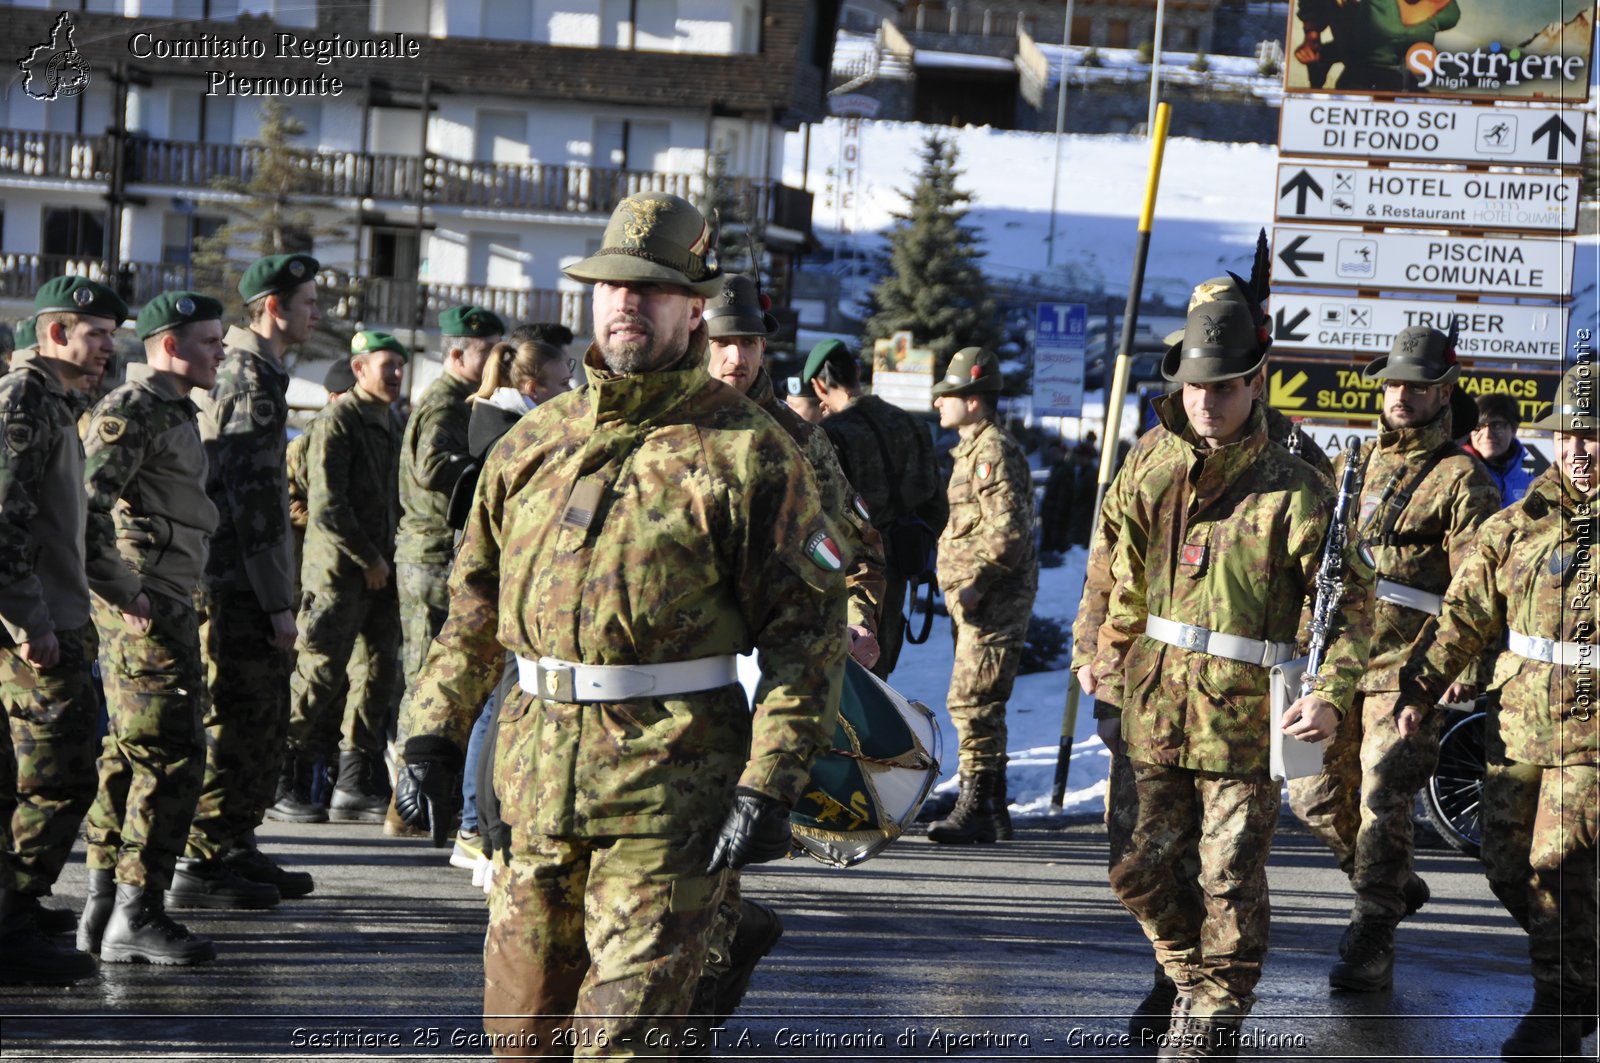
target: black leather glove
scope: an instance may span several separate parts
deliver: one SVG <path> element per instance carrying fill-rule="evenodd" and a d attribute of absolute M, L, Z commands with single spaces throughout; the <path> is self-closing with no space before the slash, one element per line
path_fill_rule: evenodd
<path fill-rule="evenodd" d="M 464 759 L 460 751 L 448 740 L 432 734 L 410 737 L 403 750 L 404 765 L 397 775 L 395 791 L 396 813 L 409 825 L 432 830 L 435 847 L 442 847 L 460 795 L 459 773 Z"/>
<path fill-rule="evenodd" d="M 707 873 L 712 874 L 723 868 L 738 869 L 750 864 L 772 861 L 787 856 L 792 844 L 788 807 L 757 791 L 741 787 L 736 790 L 735 802 L 719 832 Z"/>

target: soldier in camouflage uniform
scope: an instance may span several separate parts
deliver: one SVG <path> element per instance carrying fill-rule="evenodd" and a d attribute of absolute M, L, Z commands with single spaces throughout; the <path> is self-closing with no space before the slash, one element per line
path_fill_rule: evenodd
<path fill-rule="evenodd" d="M 816 478 L 824 513 L 831 518 L 833 532 L 846 557 L 847 608 L 851 657 L 870 670 L 880 654 L 875 632 L 884 586 L 882 542 L 866 516 L 866 506 L 844 477 L 833 448 L 821 430 L 805 421 L 777 398 L 765 363 L 766 338 L 775 333 L 779 324 L 768 311 L 769 302 L 753 279 L 738 274 L 727 279 L 720 293 L 710 301 L 704 314 L 709 342 L 711 375 L 742 393 L 776 420 L 797 444 Z M 782 924 L 776 910 L 741 895 L 738 872 L 731 872 L 712 934 L 693 1012 L 711 1017 L 708 1027 L 716 1027 L 737 1009 L 757 963 L 781 938 Z"/>
<path fill-rule="evenodd" d="M 37 293 L 38 350 L 18 352 L 10 372 L 0 379 L 0 621 L 0 698 L 8 716 L 5 748 L 0 759 L 0 816 L 4 822 L 0 862 L 0 977 L 7 981 L 71 982 L 94 973 L 92 957 L 60 948 L 45 935 L 69 928 L 58 923 L 67 913 L 41 907 L 40 898 L 49 894 L 70 852 L 80 823 L 95 794 L 94 758 L 98 703 L 90 673 L 98 647 L 85 568 L 116 549 L 104 536 L 88 534 L 83 486 L 83 455 L 69 394 L 112 357 L 114 332 L 127 316 L 127 307 L 113 291 L 83 277 L 69 276 L 47 282 Z"/>
<path fill-rule="evenodd" d="M 311 875 L 282 868 L 256 846 L 254 832 L 275 795 L 288 719 L 288 682 L 295 639 L 295 574 L 286 485 L 287 350 L 305 342 L 321 317 L 315 278 L 320 264 L 308 254 L 263 257 L 245 270 L 238 286 L 249 320 L 248 327 L 231 326 L 224 337 L 224 363 L 201 411 L 200 426 L 208 458 L 207 493 L 219 511 L 218 527 L 211 539 L 204 580 L 204 613 L 201 636 L 207 664 L 206 773 L 186 849 L 166 898 L 169 907 L 260 908 L 313 891 Z"/>
<path fill-rule="evenodd" d="M 522 682 L 500 711 L 494 783 L 512 839 L 508 863 L 494 878 L 485 951 L 485 1026 L 526 1054 L 618 1058 L 657 1054 L 657 1037 L 672 1045 L 697 984 L 726 869 L 782 856 L 790 849 L 787 815 L 835 725 L 837 676 L 844 657 L 845 595 L 840 556 L 801 451 L 767 414 L 707 375 L 703 301 L 722 288 L 722 276 L 705 262 L 712 235 L 698 211 L 676 196 L 641 192 L 618 205 L 596 254 L 566 269 L 576 279 L 594 284 L 595 341 L 584 357 L 590 385 L 537 406 L 491 452 L 452 572 L 450 617 L 432 647 L 409 708 L 397 808 L 420 821 L 427 806 L 448 807 L 469 728 L 499 674 L 503 648 L 516 654 Z M 764 669 L 753 712 L 734 675 L 733 655 L 755 648 Z"/>
<path fill-rule="evenodd" d="M 1131 764 L 1120 740 L 1120 708 L 1106 700 L 1094 683 L 1092 664 L 1098 649 L 1098 637 L 1114 584 L 1110 567 L 1111 551 L 1123 532 L 1128 510 L 1146 462 L 1160 463 L 1166 450 L 1181 455 L 1183 442 L 1159 423 L 1138 438 L 1108 488 L 1090 545 L 1085 582 L 1073 628 L 1072 668 L 1084 693 L 1095 696 L 1094 712 L 1100 737 L 1113 756 L 1107 784 L 1105 819 L 1108 837 L 1108 865 L 1115 865 L 1125 853 L 1139 811 Z M 1131 1016 L 1130 1032 L 1147 1044 L 1166 1027 L 1177 989 L 1158 962 L 1152 989 Z M 1295 453 L 1332 483 L 1332 463 L 1310 436 L 1277 410 L 1264 405 L 1268 438 Z M 1248 284 L 1234 274 L 1209 279 L 1193 289 L 1188 310 L 1221 299 L 1256 306 L 1246 291 L 1256 291 L 1256 277 Z M 1192 851 L 1183 856 L 1186 872 L 1198 875 L 1198 854 Z M 1270 350 L 1271 330 L 1257 330 L 1262 352 Z M 1182 341 L 1183 329 L 1166 336 L 1169 345 Z"/>
<path fill-rule="evenodd" d="M 915 517 L 927 524 L 926 539 L 929 546 L 946 522 L 947 505 L 927 426 L 912 415 L 873 395 L 861 395 L 858 363 L 837 339 L 819 342 L 809 354 L 800 378 L 828 411 L 821 425 L 834 447 L 846 478 L 863 498 L 873 524 L 883 538 L 886 580 L 881 620 L 877 630 L 881 654 L 873 673 L 887 680 L 897 661 L 905 636 L 905 605 L 909 572 L 920 571 L 924 558 L 907 556 L 895 528 Z"/>
<path fill-rule="evenodd" d="M 310 437 L 308 431 L 303 431 L 288 442 L 286 449 L 286 479 L 290 521 L 295 545 L 294 553 L 295 591 L 297 600 L 300 591 L 299 580 L 305 532 L 309 515 L 308 505 L 309 485 L 305 462 Z M 355 385 L 355 378 L 347 358 L 332 363 L 326 372 L 323 383 L 328 396 L 324 410 Z"/>
<path fill-rule="evenodd" d="M 958 351 L 932 392 L 942 428 L 958 429 L 961 441 L 951 451 L 954 464 L 948 487 L 949 518 L 938 541 L 938 578 L 951 618 L 956 653 L 946 704 L 959 739 L 960 793 L 951 815 L 929 827 L 929 840 L 946 843 L 994 842 L 1000 832 L 1006 762 L 1006 705 L 1018 670 L 1038 581 L 1031 474 L 1023 450 L 996 420 L 996 403 L 1002 382 L 998 359 L 989 351 L 971 347 Z"/>
<path fill-rule="evenodd" d="M 1350 926 L 1328 980 L 1333 988 L 1375 992 L 1392 986 L 1394 927 L 1428 900 L 1430 890 L 1414 872 L 1412 816 L 1416 794 L 1436 768 L 1441 714 L 1432 715 L 1428 729 L 1402 740 L 1393 724 L 1400 663 L 1429 616 L 1436 614 L 1451 574 L 1468 554 L 1479 525 L 1499 507 L 1499 493 L 1484 467 L 1456 444 L 1449 399 L 1458 373 L 1453 340 L 1438 330 L 1417 326 L 1400 331 L 1389 355 L 1372 360 L 1362 375 L 1384 381 L 1382 432 L 1360 450 L 1360 506 L 1350 536 L 1377 570 L 1371 657 L 1360 681 L 1358 699 L 1325 752 L 1322 773 L 1289 783 L 1291 808 L 1333 851 L 1356 893 Z M 1470 701 L 1478 692 L 1470 679 L 1450 689 L 1452 701 Z"/>
<path fill-rule="evenodd" d="M 439 321 L 445 371 L 425 389 L 411 412 L 402 437 L 399 478 L 400 519 L 394 547 L 402 630 L 402 679 L 407 686 L 415 681 L 430 642 L 443 624 L 448 611 L 447 584 L 454 545 L 454 532 L 445 519 L 454 485 L 471 460 L 468 445 L 469 401 L 482 379 L 486 361 L 506 329 L 500 318 L 486 309 L 465 304 L 440 313 Z"/>
<path fill-rule="evenodd" d="M 108 962 L 200 963 L 215 957 L 214 945 L 168 917 L 162 896 L 184 847 L 204 772 L 204 675 L 195 602 L 217 511 L 205 492 L 205 455 L 190 389 L 212 387 L 222 358 L 222 303 L 194 292 L 177 290 L 149 300 L 137 318 L 136 331 L 145 342 L 147 363 L 129 365 L 127 383 L 112 391 L 95 409 L 86 444 L 85 479 L 91 525 L 118 545 L 119 555 L 90 562 L 88 577 L 95 597 L 94 620 L 102 639 L 102 671 L 110 720 L 99 763 L 99 788 L 88 818 L 88 897 L 79 929 L 78 946 Z"/>
<path fill-rule="evenodd" d="M 1292 658 L 1332 510 L 1332 489 L 1315 471 L 1267 437 L 1263 405 L 1265 351 L 1258 332 L 1260 313 L 1245 303 L 1222 299 L 1189 311 L 1183 340 L 1169 350 L 1161 369 L 1184 390 L 1156 403 L 1163 425 L 1182 445 L 1153 444 L 1127 502 L 1124 524 L 1112 549 L 1113 588 L 1091 676 L 1098 696 L 1121 709 L 1120 736 L 1133 763 L 1137 817 L 1124 851 L 1109 871 L 1112 888 L 1141 924 L 1178 991 L 1161 1058 L 1232 1058 L 1265 956 L 1268 916 L 1265 864 L 1278 814 L 1279 784 L 1268 777 L 1268 667 Z M 1370 621 L 1370 570 L 1349 574 L 1321 671 L 1310 695 L 1296 700 L 1285 716 L 1285 733 L 1304 740 L 1325 739 L 1352 698 L 1365 653 Z M 1197 846 L 1199 875 L 1184 872 L 1183 856 Z"/>
<path fill-rule="evenodd" d="M 266 812 L 270 818 L 293 822 L 349 821 L 382 822 L 388 797 L 377 792 L 374 777 L 380 770 L 386 722 L 397 709 L 402 688 L 398 656 L 400 635 L 398 601 L 391 568 L 399 513 L 398 478 L 400 431 L 390 404 L 398 400 L 408 352 L 403 344 L 385 332 L 357 332 L 351 343 L 355 387 L 311 422 L 307 458 L 309 516 L 302 571 L 299 656 L 291 683 L 291 714 L 287 752 L 276 803 Z M 313 772 L 318 761 L 331 762 L 337 749 L 338 771 L 327 807 L 313 800 Z M 347 681 L 347 669 L 358 641 L 365 655 L 366 673 L 356 681 Z M 346 707 L 346 689 L 358 689 L 362 700 Z"/>
<path fill-rule="evenodd" d="M 1522 500 L 1486 519 L 1444 594 L 1440 614 L 1427 618 L 1398 670 L 1397 728 L 1405 736 L 1424 733 L 1448 684 L 1484 652 L 1498 650 L 1491 682 L 1497 694 L 1488 727 L 1488 767 L 1482 794 L 1482 854 L 1491 887 L 1528 937 L 1534 987 L 1534 1004 L 1501 1049 L 1506 1059 L 1578 1058 L 1582 1039 L 1596 1030 L 1597 941 L 1596 837 L 1600 827 L 1600 732 L 1595 723 L 1596 675 L 1600 654 L 1596 641 L 1596 536 L 1600 529 L 1595 462 L 1600 456 L 1600 422 L 1596 415 L 1600 368 L 1588 362 L 1567 370 L 1550 412 L 1529 428 L 1554 432 L 1557 461 L 1535 480 Z"/>

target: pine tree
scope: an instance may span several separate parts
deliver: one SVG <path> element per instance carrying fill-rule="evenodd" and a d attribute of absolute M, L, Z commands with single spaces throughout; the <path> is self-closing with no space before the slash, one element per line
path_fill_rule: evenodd
<path fill-rule="evenodd" d="M 244 270 L 259 257 L 302 251 L 314 254 L 318 241 L 344 240 L 348 235 L 342 227 L 318 222 L 317 209 L 330 209 L 332 204 L 313 198 L 319 181 L 316 170 L 317 154 L 296 144 L 306 130 L 278 98 L 265 97 L 259 112 L 260 130 L 257 138 L 245 141 L 244 175 L 223 175 L 212 180 L 212 188 L 242 197 L 241 201 L 218 204 L 231 217 L 217 232 L 196 242 L 193 259 L 195 288 L 222 297 L 232 317 L 243 318 L 237 285 Z M 337 356 L 346 352 L 353 327 L 326 310 L 352 293 L 319 283 L 319 293 L 325 313 L 317 329 L 325 336 L 321 352 Z"/>
<path fill-rule="evenodd" d="M 910 330 L 917 344 L 933 350 L 936 374 L 941 376 L 953 352 L 968 346 L 991 346 L 999 339 L 995 308 L 979 264 L 982 254 L 974 228 L 962 223 L 972 196 L 958 187 L 957 148 L 934 132 L 925 139 L 920 152 L 921 169 L 914 188 L 906 194 L 907 210 L 894 215 L 898 222 L 889 234 L 891 268 L 871 293 L 875 311 L 865 325 L 867 339 L 887 338 L 897 331 Z"/>

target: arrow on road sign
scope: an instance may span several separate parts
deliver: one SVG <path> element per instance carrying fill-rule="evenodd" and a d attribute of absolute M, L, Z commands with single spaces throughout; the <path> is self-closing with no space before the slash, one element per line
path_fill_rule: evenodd
<path fill-rule="evenodd" d="M 1298 372 L 1285 384 L 1282 370 L 1273 372 L 1270 383 L 1269 404 L 1275 407 L 1297 409 L 1305 406 L 1309 397 L 1297 394 L 1298 389 L 1309 380 L 1305 371 Z"/>
<path fill-rule="evenodd" d="M 1307 276 L 1306 272 L 1300 268 L 1299 262 L 1322 262 L 1326 256 L 1321 252 L 1304 252 L 1300 250 L 1311 237 L 1305 235 L 1301 235 L 1294 238 L 1290 244 L 1279 253 L 1279 258 L 1298 278 Z"/>
<path fill-rule="evenodd" d="M 1280 194 L 1280 198 L 1293 192 L 1297 194 L 1295 212 L 1302 215 L 1306 213 L 1307 192 L 1314 193 L 1319 200 L 1323 198 L 1323 189 L 1306 169 L 1301 169 L 1296 175 L 1283 185 Z"/>
<path fill-rule="evenodd" d="M 1577 140 L 1574 130 L 1565 123 L 1558 113 L 1541 125 L 1532 133 L 1531 142 L 1536 144 L 1541 138 L 1548 137 L 1547 159 L 1553 161 L 1559 158 L 1560 150 L 1560 139 L 1562 138 L 1575 145 Z"/>
<path fill-rule="evenodd" d="M 1275 339 L 1294 343 L 1309 338 L 1309 333 L 1296 333 L 1296 328 L 1310 316 L 1310 308 L 1302 308 L 1292 320 L 1286 322 L 1284 318 L 1284 311 L 1281 309 L 1276 312 L 1276 320 Z"/>

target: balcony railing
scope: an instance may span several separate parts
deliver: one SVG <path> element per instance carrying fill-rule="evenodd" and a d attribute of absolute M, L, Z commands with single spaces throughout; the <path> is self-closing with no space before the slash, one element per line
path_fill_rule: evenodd
<path fill-rule="evenodd" d="M 0 297 L 31 299 L 46 281 L 68 274 L 85 276 L 110 286 L 135 308 L 162 291 L 191 287 L 192 276 L 188 267 L 181 264 L 136 262 L 123 262 L 113 271 L 100 257 L 7 253 L 0 253 Z"/>
<path fill-rule="evenodd" d="M 0 129 L 0 175 L 105 183 L 110 181 L 113 160 L 110 137 L 7 129 Z"/>

